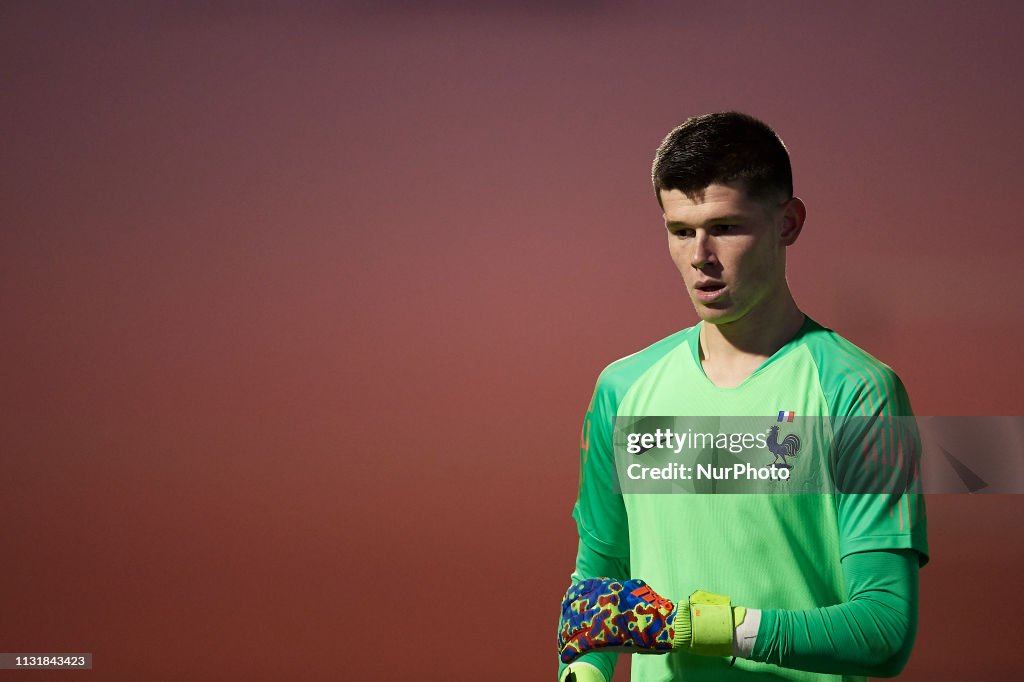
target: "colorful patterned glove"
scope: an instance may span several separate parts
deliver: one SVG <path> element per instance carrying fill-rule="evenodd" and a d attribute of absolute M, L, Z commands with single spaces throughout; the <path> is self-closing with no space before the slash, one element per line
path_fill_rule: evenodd
<path fill-rule="evenodd" d="M 603 578 L 582 580 L 570 587 L 563 602 L 558 637 L 558 648 L 563 662 L 569 663 L 581 655 L 593 649 L 655 652 L 666 653 L 672 649 L 673 630 L 671 626 L 675 615 L 675 607 L 672 602 L 660 596 L 641 580 L 621 581 Z"/>
<path fill-rule="evenodd" d="M 569 663 L 590 650 L 615 650 L 633 653 L 667 653 L 673 650 L 685 650 L 701 655 L 726 656 L 731 654 L 734 627 L 742 622 L 746 609 L 731 607 L 728 597 L 701 591 L 694 592 L 688 601 L 677 605 L 659 595 L 642 580 L 636 579 L 621 581 L 605 578 L 594 578 L 581 581 L 570 587 L 563 602 L 558 637 L 558 649 L 563 663 Z"/>

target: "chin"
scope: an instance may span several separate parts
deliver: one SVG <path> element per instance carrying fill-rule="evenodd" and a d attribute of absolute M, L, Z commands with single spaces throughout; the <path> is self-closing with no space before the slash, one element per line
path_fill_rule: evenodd
<path fill-rule="evenodd" d="M 720 309 L 710 308 L 703 305 L 695 308 L 697 315 L 703 322 L 716 325 L 727 324 L 734 321 L 740 317 L 734 313 L 732 309 Z"/>

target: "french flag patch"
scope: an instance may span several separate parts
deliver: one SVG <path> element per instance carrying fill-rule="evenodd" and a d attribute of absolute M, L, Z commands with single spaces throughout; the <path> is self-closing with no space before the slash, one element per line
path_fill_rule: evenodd
<path fill-rule="evenodd" d="M 780 422 L 793 422 L 795 414 L 795 411 L 779 411 L 777 421 Z"/>

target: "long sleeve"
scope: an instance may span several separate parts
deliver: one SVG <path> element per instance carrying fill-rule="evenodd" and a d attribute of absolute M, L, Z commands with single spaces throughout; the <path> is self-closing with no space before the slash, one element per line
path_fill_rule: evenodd
<path fill-rule="evenodd" d="M 841 561 L 849 598 L 845 603 L 821 608 L 797 611 L 789 610 L 764 610 L 751 659 L 771 663 L 784 667 L 815 672 L 864 675 L 874 677 L 892 677 L 901 671 L 909 658 L 917 630 L 918 578 L 919 554 L 912 550 L 878 550 L 850 554 Z"/>

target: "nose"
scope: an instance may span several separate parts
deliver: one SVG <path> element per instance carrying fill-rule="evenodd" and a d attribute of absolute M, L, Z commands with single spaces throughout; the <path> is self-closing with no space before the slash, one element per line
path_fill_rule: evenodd
<path fill-rule="evenodd" d="M 713 263 L 715 259 L 714 254 L 710 247 L 707 234 L 700 231 L 695 236 L 694 241 L 693 252 L 690 259 L 692 267 L 698 270 L 701 270 L 708 265 Z"/>

